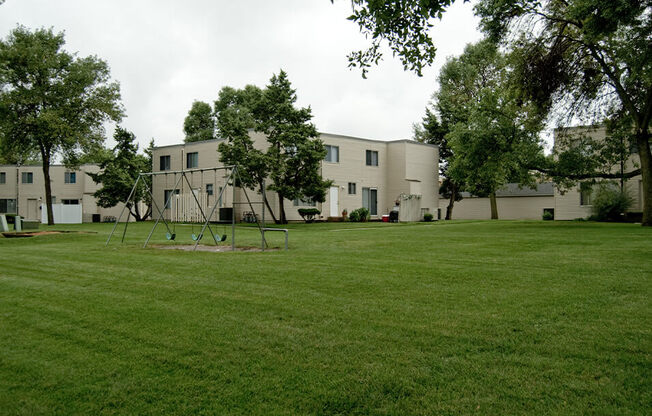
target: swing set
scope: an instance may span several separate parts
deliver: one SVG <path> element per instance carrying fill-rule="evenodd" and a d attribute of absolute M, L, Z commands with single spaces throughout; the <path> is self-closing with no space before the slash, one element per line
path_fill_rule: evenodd
<path fill-rule="evenodd" d="M 235 221 L 236 189 L 235 185 L 240 178 L 236 166 L 226 166 L 221 167 L 171 171 L 140 173 L 108 238 L 105 245 L 108 245 L 126 209 L 131 205 L 139 183 L 143 183 L 151 199 L 154 211 L 158 216 L 143 246 L 146 248 L 158 224 L 162 221 L 166 229 L 165 238 L 169 241 L 177 241 L 177 224 L 191 223 L 192 230 L 190 237 L 195 243 L 192 251 L 197 249 L 199 242 L 207 234 L 211 237 L 216 245 L 227 240 L 226 223 L 223 222 L 223 230 L 221 234 L 213 231 L 210 223 L 218 207 L 230 209 L 231 239 L 231 249 L 235 252 Z M 165 174 L 165 199 L 163 209 L 159 207 L 153 194 L 154 183 L 151 187 L 144 178 L 149 176 L 153 178 Z M 209 204 L 209 197 L 215 194 L 214 189 L 218 181 L 218 175 L 220 171 L 224 172 L 222 186 L 219 187 L 219 194 L 213 201 L 212 209 Z M 264 191 L 262 202 L 252 202 L 249 197 L 245 188 L 240 188 L 243 192 L 250 210 L 254 212 L 253 204 L 262 204 L 262 221 L 264 225 L 264 204 Z M 263 252 L 267 245 L 265 234 L 266 228 L 260 224 L 258 217 L 253 215 L 261 235 L 261 248 Z M 211 171 L 215 174 L 213 184 L 204 185 L 204 173 Z M 222 202 L 226 200 L 226 191 L 229 186 L 232 190 L 232 199 L 230 207 L 224 207 Z M 199 188 L 193 188 L 194 174 L 200 175 L 201 183 Z M 127 217 L 122 235 L 123 243 L 129 222 Z M 174 178 L 174 185 L 170 189 L 168 174 Z M 195 233 L 195 224 L 203 224 L 199 233 Z M 164 211 L 169 211 L 169 219 L 165 218 Z M 203 207 L 211 209 L 207 216 Z"/>

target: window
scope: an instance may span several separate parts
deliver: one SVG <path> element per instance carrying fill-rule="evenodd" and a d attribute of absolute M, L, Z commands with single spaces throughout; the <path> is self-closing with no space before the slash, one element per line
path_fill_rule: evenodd
<path fill-rule="evenodd" d="M 296 206 L 316 206 L 316 202 L 314 201 L 310 198 L 300 199 L 302 198 L 298 198 L 293 201 L 293 205 Z"/>
<path fill-rule="evenodd" d="M 297 152 L 297 146 L 293 145 L 291 145 L 285 147 L 285 152 L 288 156 L 292 157 L 296 156 Z"/>
<path fill-rule="evenodd" d="M 62 199 L 62 204 L 65 205 L 79 205 L 79 200 L 77 199 Z"/>
<path fill-rule="evenodd" d="M 366 150 L 366 165 L 369 166 L 378 166 L 378 151 Z"/>
<path fill-rule="evenodd" d="M 353 183 L 349 182 L 348 185 L 348 194 L 351 195 L 355 195 L 356 193 L 356 183 Z"/>
<path fill-rule="evenodd" d="M 16 213 L 16 200 L 14 199 L 0 199 L 0 213 Z"/>
<path fill-rule="evenodd" d="M 33 182 L 33 173 L 31 172 L 22 172 L 21 178 L 22 176 L 22 181 L 20 181 L 24 184 L 32 184 Z"/>
<path fill-rule="evenodd" d="M 186 166 L 188 169 L 193 168 L 197 168 L 198 166 L 198 153 L 196 152 L 186 153 Z"/>
<path fill-rule="evenodd" d="M 160 170 L 163 171 L 169 170 L 171 169 L 170 162 L 170 156 L 168 155 L 164 155 L 166 156 L 160 156 Z"/>
<path fill-rule="evenodd" d="M 52 196 L 51 199 L 51 204 L 54 204 L 52 205 L 56 204 L 56 196 Z"/>
<path fill-rule="evenodd" d="M 581 206 L 585 206 L 592 205 L 592 189 L 588 189 L 580 190 L 580 204 Z"/>
<path fill-rule="evenodd" d="M 6 173 L 4 172 L 0 172 L 0 184 L 5 184 L 6 182 Z"/>
<path fill-rule="evenodd" d="M 75 184 L 76 182 L 76 172 L 65 172 L 64 175 L 64 183 L 69 184 Z"/>
<path fill-rule="evenodd" d="M 324 160 L 328 162 L 339 163 L 339 147 L 337 146 L 327 145 L 325 146 L 327 153 Z"/>
<path fill-rule="evenodd" d="M 370 215 L 377 215 L 377 189 L 371 188 L 366 188 L 362 187 L 362 203 L 363 207 L 368 209 L 370 211 Z"/>
<path fill-rule="evenodd" d="M 211 196 L 215 193 L 214 192 L 213 184 L 206 184 L 206 188 L 205 188 L 207 196 Z"/>
<path fill-rule="evenodd" d="M 164 205 L 165 203 L 164 209 L 169 209 L 171 204 L 171 197 L 173 193 L 173 190 L 164 190 Z"/>

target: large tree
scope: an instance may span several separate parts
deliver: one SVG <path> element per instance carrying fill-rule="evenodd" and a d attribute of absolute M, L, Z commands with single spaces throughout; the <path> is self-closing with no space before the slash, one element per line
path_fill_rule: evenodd
<path fill-rule="evenodd" d="M 38 152 L 41 160 L 44 177 L 48 224 L 54 224 L 51 199 L 51 182 L 49 168 L 56 154 L 62 156 L 64 161 L 74 164 L 80 154 L 104 140 L 103 123 L 110 120 L 117 121 L 123 116 L 118 82 L 111 82 L 108 64 L 94 56 L 80 58 L 63 50 L 64 33 L 55 34 L 51 29 L 40 29 L 33 32 L 19 25 L 5 40 L 0 41 L 0 123 L 2 148 L 23 154 Z"/>
<path fill-rule="evenodd" d="M 270 163 L 270 176 L 272 183 L 269 188 L 277 192 L 280 209 L 279 218 L 282 223 L 287 223 L 284 206 L 284 199 L 308 198 L 316 202 L 325 202 L 326 191 L 332 182 L 322 178 L 320 172 L 321 162 L 327 153 L 314 124 L 310 123 L 312 117 L 311 108 L 294 108 L 297 97 L 285 72 L 281 70 L 279 74 L 272 77 L 264 92 L 260 131 L 266 135 L 269 146 L 267 153 Z"/>
<path fill-rule="evenodd" d="M 603 123 L 630 131 L 628 140 L 637 148 L 643 187 L 643 225 L 652 226 L 652 153 L 650 149 L 650 121 L 652 114 L 652 2 L 647 0 L 492 0 L 480 0 L 474 9 L 482 20 L 482 28 L 496 42 L 502 41 L 521 58 L 514 74 L 520 75 L 523 95 L 535 101 L 545 113 L 558 112 L 567 116 L 565 120 Z M 394 0 L 382 2 L 367 0 L 352 0 L 353 14 L 350 19 L 358 23 L 362 32 L 373 40 L 368 51 L 352 53 L 349 64 L 362 67 L 363 71 L 380 60 L 379 42 L 386 40 L 394 53 L 402 60 L 405 67 L 420 74 L 422 68 L 433 61 L 435 50 L 429 31 L 434 22 L 453 1 L 449 0 Z M 573 172 L 550 165 L 549 160 L 540 170 L 556 176 L 574 179 L 597 177 L 612 177 L 613 173 L 598 171 Z M 620 135 L 609 135 L 608 140 L 620 141 Z M 620 176 L 631 176 L 639 172 L 633 171 Z"/>
<path fill-rule="evenodd" d="M 309 198 L 317 202 L 323 202 L 330 182 L 323 179 L 320 173 L 320 165 L 326 153 L 323 143 L 317 138 L 318 134 L 314 125 L 310 121 L 312 117 L 310 108 L 295 108 L 296 94 L 285 72 L 281 71 L 278 75 L 272 77 L 268 86 L 262 90 L 254 86 L 247 86 L 242 91 L 227 87 L 223 88 L 215 104 L 218 132 L 225 140 L 218 148 L 221 155 L 221 161 L 227 164 L 235 164 L 241 167 L 241 178 L 244 186 L 260 189 L 266 178 L 272 179 L 266 189 L 276 191 L 279 202 L 278 222 L 287 223 L 284 206 L 285 199 Z M 250 136 L 250 131 L 264 133 L 268 144 L 265 149 L 256 148 Z M 268 209 L 274 214 L 268 204 Z"/>
<path fill-rule="evenodd" d="M 460 57 L 449 60 L 442 69 L 439 79 L 441 89 L 435 95 L 440 112 L 451 127 L 446 136 L 451 150 L 454 155 L 447 173 L 454 182 L 463 183 L 465 190 L 479 196 L 489 196 L 491 203 L 491 219 L 498 219 L 496 192 L 508 182 L 516 182 L 523 185 L 533 185 L 535 181 L 529 167 L 544 154 L 538 135 L 543 126 L 541 118 L 535 108 L 522 100 L 514 90 L 509 77 L 510 72 L 506 56 L 498 51 L 494 44 L 485 40 L 467 47 Z"/>
<path fill-rule="evenodd" d="M 269 173 L 269 161 L 264 151 L 255 147 L 249 132 L 255 129 L 259 123 L 263 92 L 260 88 L 252 85 L 248 85 L 243 89 L 235 89 L 231 87 L 223 87 L 214 105 L 217 122 L 217 129 L 219 136 L 225 140 L 217 146 L 221 162 L 227 165 L 237 165 L 239 169 L 238 173 L 239 181 L 238 185 L 258 191 L 262 191 L 266 179 Z M 266 205 L 274 221 L 278 221 L 267 199 L 265 198 Z"/>
<path fill-rule="evenodd" d="M 152 205 L 150 192 L 151 186 L 151 177 L 145 177 L 141 179 L 130 201 L 127 200 L 140 173 L 151 172 L 152 164 L 151 149 L 153 141 L 145 155 L 138 154 L 138 145 L 134 134 L 118 126 L 114 134 L 114 139 L 117 143 L 112 152 L 100 165 L 100 173 L 87 173 L 95 182 L 103 186 L 94 193 L 98 205 L 105 208 L 115 207 L 118 203 L 127 201 L 127 208 L 136 221 L 145 221 L 151 214 Z M 145 203 L 146 207 L 145 212 L 141 212 L 140 203 Z"/>
<path fill-rule="evenodd" d="M 191 142 L 215 139 L 215 120 L 213 116 L 213 111 L 208 103 L 200 101 L 194 101 L 188 115 L 184 121 L 185 143 Z"/>
<path fill-rule="evenodd" d="M 446 211 L 445 218 L 447 221 L 453 219 L 453 215 L 454 203 L 462 199 L 461 190 L 464 184 L 458 183 L 451 178 L 448 172 L 455 156 L 448 141 L 449 125 L 449 117 L 442 118 L 441 111 L 436 101 L 437 97 L 436 94 L 432 97 L 435 101 L 430 104 L 430 108 L 426 108 L 426 113 L 422 120 L 422 124 L 414 126 L 414 139 L 420 142 L 437 145 L 439 150 L 439 158 L 438 162 L 440 179 L 442 179 L 439 191 L 441 195 L 449 200 Z"/>

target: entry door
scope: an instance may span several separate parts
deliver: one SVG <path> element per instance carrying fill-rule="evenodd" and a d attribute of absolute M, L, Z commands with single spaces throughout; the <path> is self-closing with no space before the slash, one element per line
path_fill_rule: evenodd
<path fill-rule="evenodd" d="M 27 202 L 27 219 L 30 220 L 38 220 L 38 203 L 37 199 L 28 199 Z"/>
<path fill-rule="evenodd" d="M 377 189 L 373 188 L 368 188 L 362 187 L 362 203 L 363 207 L 368 209 L 370 211 L 370 215 L 374 216 L 377 215 Z"/>
<path fill-rule="evenodd" d="M 330 187 L 329 197 L 330 203 L 330 216 L 333 217 L 339 216 L 339 203 L 338 199 L 339 193 L 339 187 Z"/>

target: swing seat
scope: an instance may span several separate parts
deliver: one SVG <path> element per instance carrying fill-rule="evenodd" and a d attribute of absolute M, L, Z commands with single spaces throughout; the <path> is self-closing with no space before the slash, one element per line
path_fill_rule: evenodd
<path fill-rule="evenodd" d="M 201 234 L 197 235 L 193 233 L 191 236 L 192 240 L 195 241 L 201 240 L 201 239 L 203 235 Z"/>
<path fill-rule="evenodd" d="M 176 234 L 174 233 L 168 233 L 170 232 L 166 233 L 166 239 L 169 240 L 175 240 Z"/>
<path fill-rule="evenodd" d="M 227 237 L 227 236 L 225 233 L 224 235 L 214 234 L 215 237 L 218 242 L 222 242 L 226 241 Z"/>

